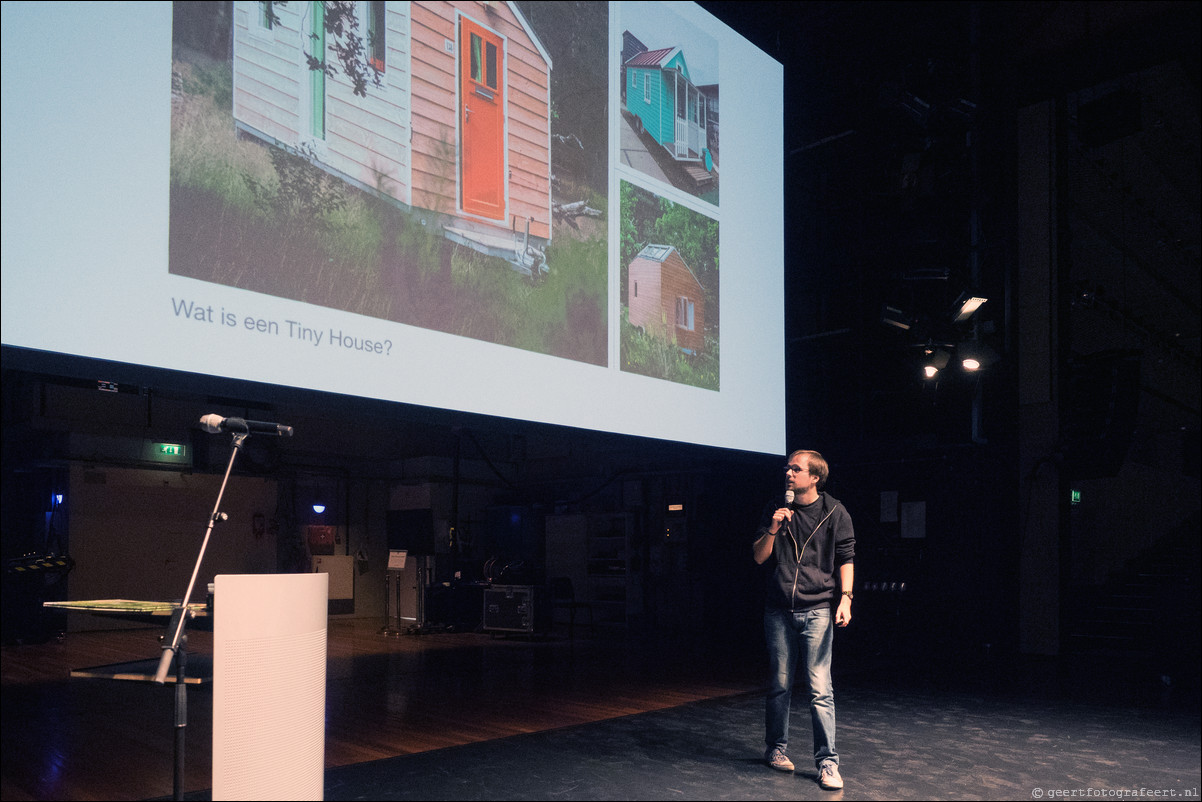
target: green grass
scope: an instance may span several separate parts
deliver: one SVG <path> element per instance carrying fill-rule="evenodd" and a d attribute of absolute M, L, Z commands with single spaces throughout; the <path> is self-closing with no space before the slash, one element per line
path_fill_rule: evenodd
<path fill-rule="evenodd" d="M 624 371 L 711 390 L 720 390 L 720 357 L 718 340 L 707 332 L 704 339 L 705 345 L 702 353 L 695 355 L 687 354 L 674 344 L 662 338 L 650 335 L 638 327 L 632 326 L 628 321 L 628 308 L 624 306 L 622 311 L 621 334 L 621 366 Z"/>
<path fill-rule="evenodd" d="M 607 256 L 605 239 L 555 242 L 547 252 L 548 273 L 537 281 L 524 276 L 502 260 L 447 242 L 438 226 L 423 224 L 430 214 L 411 214 L 389 200 L 351 187 L 298 157 L 236 136 L 222 87 L 228 88 L 228 76 L 176 63 L 186 91 L 172 118 L 170 272 L 208 281 L 529 350 L 599 364 L 606 363 Z M 593 196 L 590 204 L 605 209 L 604 198 Z"/>

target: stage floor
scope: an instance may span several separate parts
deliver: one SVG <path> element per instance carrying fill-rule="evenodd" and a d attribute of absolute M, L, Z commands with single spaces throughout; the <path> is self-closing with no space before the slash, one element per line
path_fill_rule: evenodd
<path fill-rule="evenodd" d="M 334 619 L 329 630 L 325 799 L 747 800 L 840 798 L 818 787 L 812 762 L 808 712 L 795 697 L 790 755 L 799 770 L 790 774 L 773 771 L 762 763 L 764 655 L 752 636 L 715 651 L 694 637 L 640 639 L 618 632 L 556 629 L 545 638 L 525 639 L 466 632 L 384 637 L 375 621 Z M 836 643 L 835 674 L 839 749 L 847 799 L 986 799 L 1198 797 L 1202 759 L 1198 705 L 1145 691 L 1124 693 L 1123 672 L 1101 665 L 1054 671 L 950 661 L 916 664 L 854 649 L 851 641 Z M 157 630 L 68 633 L 61 641 L 3 646 L 3 800 L 105 800 L 170 798 L 172 791 L 173 688 L 144 683 L 70 677 L 71 668 L 150 657 L 157 649 Z M 190 689 L 184 797 L 202 801 L 211 797 L 211 685 Z M 204 654 L 212 635 L 197 631 L 190 642 L 195 654 Z"/>
<path fill-rule="evenodd" d="M 838 745 L 846 788 L 840 793 L 824 791 L 816 783 L 807 710 L 795 708 L 790 752 L 798 770 L 790 775 L 767 768 L 761 760 L 762 695 L 750 693 L 605 721 L 333 769 L 326 774 L 326 800 L 781 800 L 842 798 L 872 800 L 984 800 L 1171 795 L 1198 797 L 1200 775 L 1199 724 L 1195 716 L 1154 714 L 1078 704 L 1051 705 L 969 695 L 881 692 L 854 688 L 838 694 Z"/>

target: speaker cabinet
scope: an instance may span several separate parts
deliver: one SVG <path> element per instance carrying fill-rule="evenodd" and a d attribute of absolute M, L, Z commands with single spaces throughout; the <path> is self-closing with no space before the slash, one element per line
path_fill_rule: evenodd
<path fill-rule="evenodd" d="M 530 585 L 494 585 L 484 590 L 483 621 L 483 630 L 488 631 L 530 633 L 549 630 L 550 625 L 550 606 L 545 603 L 544 594 L 537 592 L 543 590 Z"/>

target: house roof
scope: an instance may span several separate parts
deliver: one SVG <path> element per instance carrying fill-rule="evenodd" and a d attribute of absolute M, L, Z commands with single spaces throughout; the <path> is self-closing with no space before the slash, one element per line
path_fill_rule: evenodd
<path fill-rule="evenodd" d="M 640 252 L 635 260 L 642 259 L 658 263 L 664 263 L 673 252 L 677 253 L 681 264 L 685 269 L 696 284 L 700 287 L 701 283 L 692 269 L 683 258 L 674 246 L 662 244 L 647 244 Z"/>
<path fill-rule="evenodd" d="M 647 244 L 638 255 L 638 258 L 642 258 L 658 262 L 664 261 L 675 250 L 674 246 L 659 244 Z"/>
<path fill-rule="evenodd" d="M 667 63 L 680 51 L 680 47 L 671 47 L 652 50 L 650 50 L 637 54 L 626 62 L 626 66 L 651 67 L 662 67 Z"/>

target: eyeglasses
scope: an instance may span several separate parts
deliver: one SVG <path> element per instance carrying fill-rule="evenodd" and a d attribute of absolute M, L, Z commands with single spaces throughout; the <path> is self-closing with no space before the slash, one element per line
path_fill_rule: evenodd
<path fill-rule="evenodd" d="M 789 464 L 784 466 L 786 471 L 793 473 L 797 473 L 806 472 L 807 468 L 797 465 Z"/>

